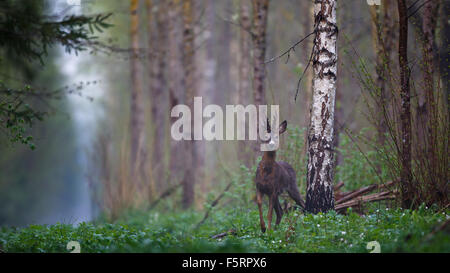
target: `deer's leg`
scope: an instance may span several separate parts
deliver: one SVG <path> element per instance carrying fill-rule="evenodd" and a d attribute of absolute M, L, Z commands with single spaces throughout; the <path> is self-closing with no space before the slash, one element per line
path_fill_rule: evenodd
<path fill-rule="evenodd" d="M 260 221 L 261 231 L 264 233 L 266 230 L 265 223 L 263 218 L 262 205 L 262 194 L 261 192 L 257 190 L 256 195 L 256 199 L 259 211 Z"/>
<path fill-rule="evenodd" d="M 268 229 L 271 229 L 272 215 L 274 202 L 273 201 L 273 197 L 270 197 L 269 200 L 269 204 L 268 217 L 267 215 L 268 219 Z"/>
<path fill-rule="evenodd" d="M 275 196 L 274 199 L 274 206 L 276 214 L 276 225 L 280 225 L 279 224 L 281 221 L 283 215 L 282 208 L 280 204 L 279 200 L 277 196 Z"/>

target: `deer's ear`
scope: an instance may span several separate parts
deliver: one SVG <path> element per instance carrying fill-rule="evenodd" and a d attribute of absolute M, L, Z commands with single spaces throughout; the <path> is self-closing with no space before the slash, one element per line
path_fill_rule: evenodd
<path fill-rule="evenodd" d="M 285 132 L 287 128 L 287 122 L 286 120 L 284 121 L 280 124 L 279 130 L 279 134 L 281 134 Z"/>
<path fill-rule="evenodd" d="M 271 133 L 271 131 L 270 122 L 268 118 L 267 119 L 267 132 L 270 133 Z"/>

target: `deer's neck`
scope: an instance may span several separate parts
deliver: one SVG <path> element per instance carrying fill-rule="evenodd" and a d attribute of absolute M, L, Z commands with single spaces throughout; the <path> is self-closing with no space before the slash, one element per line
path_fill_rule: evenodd
<path fill-rule="evenodd" d="M 275 163 L 276 159 L 276 152 L 274 151 L 268 151 L 264 152 L 262 160 L 267 163 Z"/>

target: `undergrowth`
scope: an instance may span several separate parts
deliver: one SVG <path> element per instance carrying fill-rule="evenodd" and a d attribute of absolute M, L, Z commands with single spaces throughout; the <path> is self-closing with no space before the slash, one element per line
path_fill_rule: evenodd
<path fill-rule="evenodd" d="M 249 168 L 242 165 L 238 171 L 225 170 L 215 190 L 208 194 L 203 210 L 180 211 L 174 204 L 179 198 L 180 192 L 162 201 L 153 210 L 143 209 L 126 211 L 113 223 L 107 215 L 91 223 L 45 225 L 33 225 L 23 228 L 4 227 L 0 229 L 0 252 L 69 252 L 66 247 L 69 241 L 78 241 L 83 252 L 258 252 L 368 252 L 367 243 L 377 241 L 381 247 L 381 252 L 450 252 L 450 241 L 449 230 L 443 229 L 437 233 L 433 231 L 449 219 L 450 210 L 441 211 L 436 207 L 421 206 L 418 210 L 406 210 L 391 207 L 392 203 L 379 203 L 367 205 L 365 215 L 359 215 L 349 210 L 346 215 L 337 214 L 333 211 L 326 214 L 303 214 L 298 211 L 292 211 L 285 215 L 277 229 L 261 233 L 259 226 L 259 217 L 255 202 L 254 175 L 256 171 L 256 165 Z M 366 133 L 362 131 L 359 136 L 342 135 L 339 151 L 342 156 L 342 163 L 337 167 L 335 181 L 345 181 L 345 190 L 350 190 L 370 184 L 389 180 L 385 166 L 377 158 L 376 153 L 365 147 L 357 146 L 352 139 L 359 137 L 364 138 Z M 297 173 L 297 181 L 300 191 L 304 195 L 306 176 L 306 158 L 302 155 L 305 131 L 297 128 L 290 128 L 286 140 L 277 157 L 292 164 Z M 214 202 L 229 182 L 232 186 L 218 202 Z M 210 237 L 233 230 L 224 238 L 214 239 Z M 209 216 L 203 224 L 198 225 L 205 215 L 205 211 L 209 211 Z M 290 199 L 281 195 L 281 204 Z M 264 204 L 264 214 L 267 214 L 267 204 Z"/>
<path fill-rule="evenodd" d="M 397 209 L 374 210 L 363 216 L 350 212 L 346 215 L 340 215 L 333 212 L 315 215 L 305 215 L 294 212 L 284 217 L 278 229 L 261 234 L 258 224 L 258 213 L 256 209 L 217 210 L 202 226 L 195 230 L 194 228 L 202 216 L 199 212 L 190 211 L 162 214 L 155 212 L 129 212 L 126 216 L 115 223 L 82 223 L 77 226 L 65 224 L 58 224 L 49 226 L 33 225 L 20 229 L 3 227 L 0 231 L 0 243 L 3 252 L 70 252 L 66 248 L 68 241 L 76 241 L 80 243 L 82 253 L 123 252 L 370 252 L 366 248 L 368 242 L 377 241 L 381 247 L 381 252 L 450 252 L 450 237 L 447 229 L 430 236 L 432 231 L 450 217 L 449 212 L 438 213 L 423 206 L 417 211 Z M 231 229 L 236 232 L 221 239 L 212 239 L 211 236 Z M 289 222 L 294 222 L 293 230 L 288 237 Z"/>

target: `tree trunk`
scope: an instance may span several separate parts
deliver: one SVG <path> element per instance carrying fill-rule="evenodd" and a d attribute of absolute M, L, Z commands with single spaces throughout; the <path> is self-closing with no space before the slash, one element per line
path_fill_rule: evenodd
<path fill-rule="evenodd" d="M 382 106 L 381 113 L 384 115 L 379 128 L 382 134 L 378 140 L 380 144 L 385 142 L 385 138 L 384 134 L 388 131 L 387 121 L 386 117 L 389 111 L 388 98 L 393 92 L 389 93 L 389 88 L 392 89 L 392 82 L 390 74 L 392 70 L 391 65 L 392 56 L 393 54 L 394 42 L 396 38 L 395 28 L 396 24 L 395 15 L 395 9 L 392 8 L 393 2 L 390 0 L 384 0 L 382 3 L 384 16 L 383 14 L 382 45 L 382 53 L 384 64 L 384 89 L 380 95 L 380 102 Z"/>
<path fill-rule="evenodd" d="M 254 57 L 253 80 L 253 93 L 255 105 L 257 106 L 266 104 L 265 91 L 265 66 L 266 36 L 267 19 L 268 15 L 269 0 L 252 0 L 253 8 L 253 39 Z"/>
<path fill-rule="evenodd" d="M 130 33 L 131 46 L 132 50 L 132 55 L 130 59 L 131 71 L 131 82 L 132 86 L 131 97 L 130 120 L 131 132 L 131 171 L 134 175 L 141 168 L 142 160 L 145 156 L 144 135 L 144 113 L 142 105 L 142 84 L 141 65 L 139 59 L 139 23 L 138 10 L 139 0 L 131 0 L 130 11 L 131 18 Z M 136 177 L 132 178 L 137 181 Z"/>
<path fill-rule="evenodd" d="M 193 5 L 192 0 L 183 0 L 183 21 L 184 25 L 183 36 L 183 58 L 184 80 L 184 85 L 186 96 L 186 104 L 190 109 L 193 114 L 193 102 L 195 94 L 195 82 L 194 49 L 193 16 Z M 197 162 L 195 144 L 193 138 L 194 118 L 192 118 L 191 129 L 191 141 L 184 141 L 185 147 L 185 156 L 183 160 L 187 166 L 186 167 L 183 179 L 183 194 L 182 203 L 184 208 L 188 208 L 193 204 L 194 200 L 195 171 Z"/>
<path fill-rule="evenodd" d="M 249 10 L 248 0 L 240 0 L 240 22 L 242 26 L 239 33 L 240 39 L 239 79 L 238 88 L 238 103 L 244 105 L 249 105 L 248 95 L 251 91 L 250 78 L 250 44 L 251 38 L 248 32 L 249 29 L 251 29 L 251 24 Z M 249 142 L 245 141 L 239 141 L 239 149 L 238 153 L 239 159 L 249 168 L 251 163 L 250 159 L 249 152 L 246 148 Z M 249 127 L 248 126 L 246 121 L 245 128 Z"/>
<path fill-rule="evenodd" d="M 416 192 L 412 179 L 411 156 L 411 121 L 410 98 L 410 88 L 409 77 L 410 73 L 408 65 L 407 47 L 408 33 L 408 21 L 407 8 L 405 0 L 397 0 L 398 5 L 399 23 L 399 57 L 400 79 L 401 85 L 400 96 L 401 100 L 400 119 L 401 130 L 400 134 L 401 138 L 401 151 L 400 158 L 401 164 L 400 177 L 401 181 L 402 203 L 404 208 L 411 208 L 414 204 L 414 195 Z"/>
<path fill-rule="evenodd" d="M 374 47 L 376 63 L 375 66 L 376 75 L 375 82 L 378 91 L 375 95 L 375 109 L 374 109 L 376 117 L 375 119 L 377 130 L 377 141 L 379 145 L 384 145 L 385 141 L 385 136 L 387 129 L 385 119 L 386 95 L 386 87 L 385 80 L 386 82 L 385 71 L 385 56 L 383 48 L 383 39 L 387 36 L 383 36 L 382 29 L 383 22 L 381 21 L 380 10 L 380 6 L 374 5 L 370 7 L 372 31 L 372 42 Z"/>
<path fill-rule="evenodd" d="M 153 140 L 152 171 L 153 177 L 158 183 L 159 188 L 164 180 L 164 140 L 165 131 L 164 124 L 167 106 L 165 104 L 166 102 L 164 98 L 164 89 L 167 85 L 164 72 L 166 67 L 166 36 L 167 30 L 165 18 L 167 14 L 166 5 L 166 1 L 160 1 L 157 7 L 158 8 L 157 13 L 152 13 L 153 6 L 151 5 L 150 0 L 147 1 L 147 13 L 151 16 L 148 18 L 149 38 L 149 47 L 151 51 L 149 55 L 150 75 L 150 83 L 151 109 L 153 125 Z M 156 28 L 151 32 L 152 21 L 156 21 Z M 152 14 L 156 14 L 156 18 L 153 18 Z"/>
<path fill-rule="evenodd" d="M 446 111 L 445 115 L 448 115 L 450 110 L 449 103 L 450 96 L 449 91 L 449 74 L 448 69 L 450 66 L 449 57 L 450 53 L 449 51 L 450 23 L 448 19 L 448 15 L 450 11 L 450 1 L 442 1 L 442 7 L 440 30 L 441 43 L 439 53 L 439 65 L 440 75 L 442 82 L 443 98 L 443 102 L 445 107 L 444 111 Z"/>
<path fill-rule="evenodd" d="M 265 66 L 266 36 L 267 18 L 268 14 L 269 0 L 252 0 L 253 13 L 252 18 L 252 30 L 253 52 L 253 92 L 254 104 L 257 106 L 266 104 L 265 89 Z M 253 141 L 251 146 L 255 156 L 257 155 L 259 148 L 258 141 Z M 255 163 L 255 158 L 253 158 L 251 163 Z"/>
<path fill-rule="evenodd" d="M 314 17 L 315 15 L 315 30 L 313 67 L 314 71 L 311 117 L 308 135 L 308 158 L 307 183 L 306 210 L 312 213 L 325 212 L 334 208 L 333 180 L 334 174 L 333 131 L 336 89 L 337 63 L 337 38 L 336 11 L 336 0 L 322 0 L 315 2 Z"/>
<path fill-rule="evenodd" d="M 310 120 L 310 107 L 312 99 L 312 91 L 313 73 L 312 69 L 308 69 L 306 73 L 305 86 L 305 91 L 304 114 L 304 125 L 305 129 L 309 124 Z M 302 34 L 305 36 L 313 31 L 314 27 L 314 23 L 311 17 L 314 17 L 314 3 L 310 1 L 302 1 L 302 3 L 307 5 L 303 9 L 305 12 L 303 24 L 307 26 L 307 30 Z M 310 38 L 305 41 L 308 49 L 305 53 L 305 59 L 308 63 L 310 57 L 311 51 L 314 44 Z M 305 132 L 304 139 L 304 151 L 306 152 L 307 143 L 309 138 Z M 306 69 L 307 62 L 304 66 Z"/>
<path fill-rule="evenodd" d="M 180 9 L 180 0 L 170 0 L 168 3 L 168 13 L 169 17 L 168 22 L 168 48 L 169 52 L 168 75 L 170 75 L 170 79 L 168 83 L 170 107 L 168 113 L 170 117 L 170 110 L 177 105 L 183 102 L 181 92 L 181 79 L 183 75 L 181 62 L 180 61 L 180 50 L 179 46 L 180 42 L 179 36 L 180 32 L 180 21 L 178 21 Z M 185 166 L 182 156 L 184 147 L 183 146 L 183 141 L 176 141 L 171 138 L 170 147 L 170 175 L 169 180 L 172 185 L 176 184 L 181 180 Z M 172 125 L 178 119 L 174 118 L 170 118 L 170 124 Z"/>
<path fill-rule="evenodd" d="M 428 141 L 428 145 L 423 145 L 427 150 L 428 162 L 429 160 L 430 175 L 429 179 L 433 182 L 433 186 L 437 183 L 438 171 L 436 168 L 438 166 L 437 151 L 438 147 L 437 142 L 438 112 L 437 110 L 438 106 L 434 94 L 434 42 L 438 5 L 437 1 L 428 1 L 424 7 L 423 24 L 422 26 L 424 35 L 423 40 L 423 55 L 425 95 L 425 104 L 423 105 L 423 109 L 425 116 L 426 124 L 422 124 L 422 126 L 425 130 L 426 134 L 426 138 Z"/>

